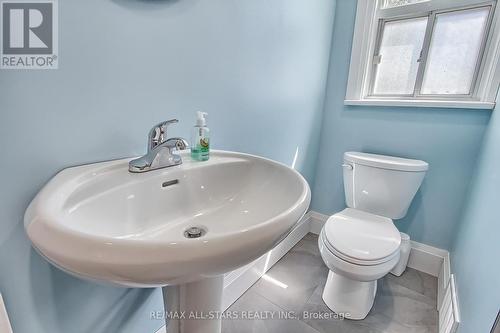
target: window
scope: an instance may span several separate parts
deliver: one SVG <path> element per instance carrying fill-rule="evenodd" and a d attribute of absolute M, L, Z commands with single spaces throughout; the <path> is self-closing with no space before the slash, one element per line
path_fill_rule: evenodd
<path fill-rule="evenodd" d="M 422 17 L 409 19 L 381 22 L 380 43 L 374 56 L 373 61 L 374 73 L 372 95 L 413 95 L 419 67 L 419 59 L 425 35 L 427 22 L 427 18 Z"/>
<path fill-rule="evenodd" d="M 496 1 L 470 0 L 359 0 L 358 5 L 348 84 L 345 104 L 458 107 L 463 108 L 494 108 L 494 103 L 500 79 L 499 59 L 500 55 L 500 22 L 499 15 L 495 13 Z"/>

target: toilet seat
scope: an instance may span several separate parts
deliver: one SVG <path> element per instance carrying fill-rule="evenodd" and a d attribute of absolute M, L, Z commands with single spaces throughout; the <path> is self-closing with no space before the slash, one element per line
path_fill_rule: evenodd
<path fill-rule="evenodd" d="M 366 266 L 373 265 L 378 265 L 392 260 L 394 257 L 399 256 L 399 249 L 401 241 L 400 234 L 391 219 L 350 208 L 346 209 L 330 217 L 327 221 L 323 229 L 323 238 L 325 245 L 330 252 L 341 259 L 354 264 Z"/>
<path fill-rule="evenodd" d="M 328 243 L 325 238 L 324 229 L 323 229 L 318 239 L 318 244 L 321 256 L 326 266 L 332 271 L 356 281 L 374 281 L 386 275 L 397 263 L 400 257 L 400 252 L 396 250 L 396 254 L 389 260 L 378 264 L 365 265 L 353 263 L 343 259 L 333 253 L 327 245 Z"/>
<path fill-rule="evenodd" d="M 367 261 L 362 260 L 350 257 L 343 254 L 338 251 L 330 244 L 326 238 L 324 236 L 324 240 L 326 248 L 334 255 L 340 259 L 353 264 L 363 266 L 373 266 L 382 264 L 392 260 L 395 257 L 400 255 L 399 250 L 397 250 L 390 255 L 386 257 L 379 260 Z"/>

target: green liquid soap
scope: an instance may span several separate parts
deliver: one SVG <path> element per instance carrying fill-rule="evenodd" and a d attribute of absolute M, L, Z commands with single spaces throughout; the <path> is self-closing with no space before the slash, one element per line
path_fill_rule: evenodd
<path fill-rule="evenodd" d="M 206 113 L 199 111 L 197 113 L 197 120 L 192 132 L 191 143 L 192 141 L 191 150 L 191 156 L 193 160 L 198 161 L 207 161 L 209 158 L 209 149 L 210 151 L 209 142 L 209 130 L 206 124 L 205 116 L 207 115 Z"/>
<path fill-rule="evenodd" d="M 192 159 L 199 161 L 205 161 L 209 159 L 209 152 L 208 148 L 195 147 L 197 148 L 191 148 L 191 155 Z"/>

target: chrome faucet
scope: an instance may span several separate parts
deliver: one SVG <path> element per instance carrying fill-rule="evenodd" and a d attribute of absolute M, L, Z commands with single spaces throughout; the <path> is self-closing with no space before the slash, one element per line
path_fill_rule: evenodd
<path fill-rule="evenodd" d="M 148 140 L 148 149 L 145 155 L 129 162 L 129 171 L 135 173 L 139 173 L 182 164 L 182 159 L 180 155 L 174 153 L 174 150 L 186 150 L 189 146 L 187 141 L 179 137 L 166 139 L 167 129 L 168 125 L 179 122 L 177 119 L 167 120 L 156 125 L 149 131 Z"/>

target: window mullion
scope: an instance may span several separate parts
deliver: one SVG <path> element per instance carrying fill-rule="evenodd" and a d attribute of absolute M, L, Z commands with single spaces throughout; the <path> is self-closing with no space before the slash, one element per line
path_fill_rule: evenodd
<path fill-rule="evenodd" d="M 376 63 L 375 59 L 377 56 L 380 60 L 380 47 L 384 26 L 384 20 L 380 19 L 377 19 L 378 24 L 377 28 L 375 44 L 374 45 L 374 49 L 369 60 L 370 68 L 369 78 L 368 95 L 372 95 L 374 88 L 374 82 L 376 75 L 376 71 L 378 63 Z"/>
<path fill-rule="evenodd" d="M 428 23 L 420 56 L 418 60 L 419 66 L 415 83 L 414 92 L 414 97 L 419 97 L 423 80 L 423 76 L 425 71 L 430 44 L 432 37 L 432 33 L 434 28 L 435 18 L 435 12 L 431 12 L 428 19 Z"/>

